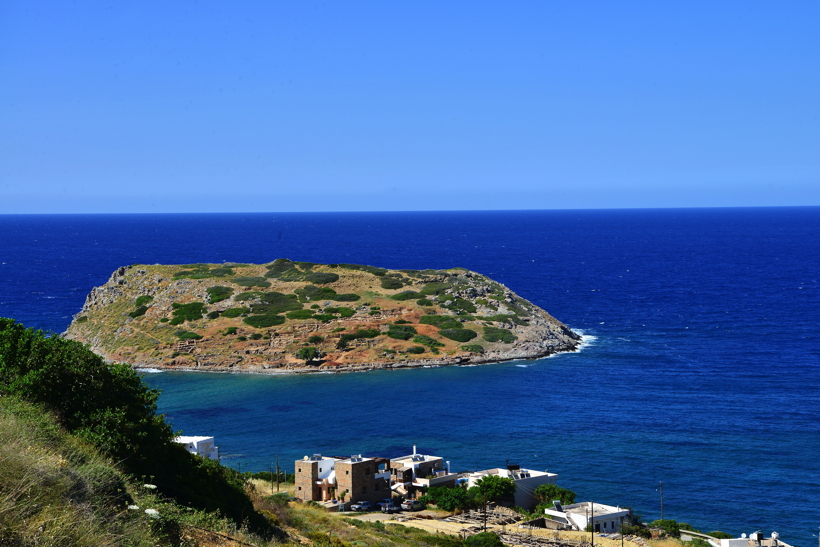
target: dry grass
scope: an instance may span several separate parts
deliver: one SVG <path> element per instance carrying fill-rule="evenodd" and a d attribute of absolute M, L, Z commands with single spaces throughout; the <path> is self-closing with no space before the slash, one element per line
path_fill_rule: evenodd
<path fill-rule="evenodd" d="M 68 545 L 101 547 L 155 545 L 148 522 L 143 519 L 133 519 L 121 512 L 125 507 L 117 498 L 124 486 L 121 475 L 97 454 L 74 438 L 64 435 L 46 416 L 29 406 L 4 398 L 0 402 L 0 545 L 40 546 L 53 547 Z"/>

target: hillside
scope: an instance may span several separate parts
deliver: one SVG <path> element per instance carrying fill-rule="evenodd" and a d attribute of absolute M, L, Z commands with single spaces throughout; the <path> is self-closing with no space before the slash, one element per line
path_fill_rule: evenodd
<path fill-rule="evenodd" d="M 478 273 L 458 268 L 446 270 L 395 270 L 348 264 L 317 264 L 278 259 L 266 265 L 235 264 L 137 265 L 119 268 L 105 285 L 93 289 L 64 336 L 83 342 L 108 359 L 128 363 L 134 366 L 164 369 L 251 372 L 304 372 L 492 362 L 520 358 L 535 358 L 577 348 L 580 337 L 541 308 L 520 297 L 506 287 Z"/>

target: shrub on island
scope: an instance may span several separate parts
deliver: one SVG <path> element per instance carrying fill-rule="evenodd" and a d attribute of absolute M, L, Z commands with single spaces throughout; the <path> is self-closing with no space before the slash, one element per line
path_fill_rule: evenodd
<path fill-rule="evenodd" d="M 476 332 L 470 329 L 458 328 L 453 329 L 443 329 L 439 331 L 440 335 L 455 341 L 460 342 L 467 342 L 473 339 L 479 335 Z"/>
<path fill-rule="evenodd" d="M 408 340 L 418 333 L 413 326 L 409 325 L 397 325 L 393 324 L 388 326 L 387 336 L 394 339 L 404 340 Z"/>
<path fill-rule="evenodd" d="M 421 354 L 425 352 L 427 350 L 422 346 L 410 346 L 406 351 L 411 354 Z"/>
<path fill-rule="evenodd" d="M 216 286 L 209 287 L 206 291 L 209 296 L 209 303 L 215 303 L 224 300 L 230 297 L 233 293 L 233 289 L 229 287 L 216 285 Z"/>
<path fill-rule="evenodd" d="M 437 327 L 440 329 L 457 329 L 461 328 L 461 324 L 458 320 L 451 316 L 439 315 L 425 315 L 420 317 L 419 323 L 432 325 Z"/>
<path fill-rule="evenodd" d="M 441 282 L 428 282 L 421 291 L 421 295 L 438 295 L 442 293 L 451 286 L 449 283 Z"/>
<path fill-rule="evenodd" d="M 405 301 L 418 298 L 422 295 L 415 291 L 403 291 L 390 297 L 391 299 L 399 301 Z"/>
<path fill-rule="evenodd" d="M 475 313 L 477 310 L 473 303 L 463 298 L 458 297 L 451 300 L 449 304 L 444 306 L 445 307 L 453 311 L 460 312 Z"/>
<path fill-rule="evenodd" d="M 184 304 L 172 303 L 173 313 L 173 318 L 169 323 L 173 325 L 178 325 L 185 321 L 193 321 L 201 319 L 205 314 L 207 310 L 205 304 L 198 302 L 191 302 L 193 303 Z"/>
<path fill-rule="evenodd" d="M 255 328 L 265 328 L 283 324 L 286 322 L 285 317 L 275 314 L 267 314 L 263 315 L 252 315 L 243 319 L 243 322 Z"/>
<path fill-rule="evenodd" d="M 302 320 L 309 319 L 313 316 L 313 311 L 308 309 L 301 309 L 288 312 L 286 315 L 288 319 L 298 320 Z"/>
<path fill-rule="evenodd" d="M 248 291 L 237 294 L 234 298 L 234 301 L 241 302 L 256 299 L 261 297 L 264 293 L 260 291 Z"/>
<path fill-rule="evenodd" d="M 320 287 L 313 285 L 308 285 L 294 291 L 298 296 L 300 301 L 303 302 L 321 300 L 334 300 L 337 295 L 336 291 L 328 287 Z"/>
<path fill-rule="evenodd" d="M 332 283 L 339 280 L 339 275 L 334 273 L 324 272 L 314 272 L 306 275 L 306 280 L 311 283 L 316 284 L 323 284 Z"/>
<path fill-rule="evenodd" d="M 176 336 L 181 340 L 199 340 L 203 338 L 203 336 L 193 332 L 183 330 L 179 330 L 174 333 L 175 337 Z"/>
<path fill-rule="evenodd" d="M 135 306 L 138 307 L 145 305 L 153 301 L 154 297 L 150 295 L 143 295 L 139 297 L 138 297 L 135 302 Z"/>
<path fill-rule="evenodd" d="M 380 283 L 382 288 L 389 290 L 400 289 L 403 285 L 401 278 L 394 275 L 386 275 L 381 278 Z"/>
<path fill-rule="evenodd" d="M 480 353 L 478 354 L 484 353 L 484 347 L 479 344 L 470 344 L 468 345 L 462 345 L 461 348 L 464 352 L 465 351 L 472 353 Z"/>
<path fill-rule="evenodd" d="M 435 303 L 430 300 L 425 298 L 421 298 L 416 301 L 416 305 L 426 307 L 433 306 L 434 304 Z"/>
<path fill-rule="evenodd" d="M 517 340 L 517 336 L 507 329 L 487 326 L 483 327 L 483 338 L 487 341 L 492 343 L 493 342 L 512 343 Z"/>
<path fill-rule="evenodd" d="M 337 314 L 344 318 L 352 317 L 355 313 L 355 310 L 347 307 L 329 307 L 324 309 L 325 313 Z"/>
<path fill-rule="evenodd" d="M 222 316 L 228 318 L 235 318 L 241 316 L 250 312 L 250 309 L 246 307 L 237 307 L 233 308 L 230 308 L 222 312 Z"/>
<path fill-rule="evenodd" d="M 130 317 L 135 318 L 139 317 L 145 314 L 149 307 L 144 305 L 140 305 L 133 311 L 128 314 Z"/>
<path fill-rule="evenodd" d="M 270 314 L 283 313 L 289 311 L 299 310 L 304 307 L 297 299 L 296 295 L 290 294 L 285 294 L 277 292 L 268 292 L 260 296 L 261 303 L 252 305 L 252 310 L 254 314 Z"/>
<path fill-rule="evenodd" d="M 350 264 L 338 264 L 337 266 L 345 269 L 358 270 L 367 272 L 379 277 L 383 276 L 387 273 L 387 269 L 364 265 Z"/>
<path fill-rule="evenodd" d="M 271 283 L 266 281 L 264 277 L 237 277 L 232 280 L 232 282 L 240 286 L 245 287 L 260 287 L 265 288 L 270 287 Z"/>
<path fill-rule="evenodd" d="M 413 338 L 413 343 L 421 344 L 427 346 L 431 348 L 443 347 L 444 344 L 427 335 L 419 335 Z"/>
<path fill-rule="evenodd" d="M 233 276 L 234 272 L 231 268 L 223 267 L 209 268 L 209 265 L 205 264 L 196 264 L 185 266 L 186 267 L 191 267 L 191 269 L 176 272 L 173 276 L 174 279 L 181 279 L 185 278 L 196 279 L 203 279 L 213 277 L 220 277 Z"/>

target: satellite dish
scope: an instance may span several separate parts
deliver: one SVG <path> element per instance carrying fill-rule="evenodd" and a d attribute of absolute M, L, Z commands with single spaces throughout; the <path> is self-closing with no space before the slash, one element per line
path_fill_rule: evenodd
<path fill-rule="evenodd" d="M 745 539 L 747 537 L 746 533 L 742 533 L 741 536 L 742 539 Z"/>
<path fill-rule="evenodd" d="M 303 461 L 308 461 L 309 459 L 310 458 L 306 455 L 305 457 L 304 455 Z"/>
<path fill-rule="evenodd" d="M 773 539 L 779 539 L 779 533 L 776 532 L 772 532 L 771 537 Z"/>

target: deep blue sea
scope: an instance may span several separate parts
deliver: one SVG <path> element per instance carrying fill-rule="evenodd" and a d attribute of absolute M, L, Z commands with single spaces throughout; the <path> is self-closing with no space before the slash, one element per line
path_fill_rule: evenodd
<path fill-rule="evenodd" d="M 145 381 L 163 390 L 159 405 L 176 428 L 190 435 L 215 435 L 228 464 L 246 470 L 266 470 L 276 457 L 285 468 L 306 454 L 407 455 L 415 442 L 423 452 L 444 456 L 457 471 L 512 463 L 559 473 L 559 484 L 577 490 L 580 499 L 629 506 L 647 519 L 660 518 L 659 481 L 663 481 L 665 516 L 690 523 L 703 531 L 722 530 L 735 534 L 776 530 L 791 545 L 814 546 L 820 514 L 820 207 L 792 208 L 409 213 L 0 216 L 0 314 L 38 328 L 62 333 L 92 287 L 103 284 L 117 267 L 133 263 L 268 262 L 279 257 L 325 263 L 362 263 L 394 268 L 466 267 L 497 279 L 589 338 L 582 351 L 544 359 L 492 365 L 336 375 L 276 377 L 194 373 L 146 374 Z"/>

